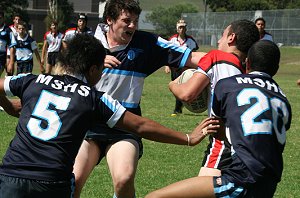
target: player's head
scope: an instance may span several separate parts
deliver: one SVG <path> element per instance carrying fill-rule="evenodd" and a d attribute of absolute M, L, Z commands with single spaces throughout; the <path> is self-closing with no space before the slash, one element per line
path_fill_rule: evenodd
<path fill-rule="evenodd" d="M 255 20 L 255 24 L 257 27 L 260 33 L 263 33 L 265 29 L 266 21 L 265 22 L 264 18 L 260 17 Z"/>
<path fill-rule="evenodd" d="M 138 24 L 139 16 L 141 12 L 141 8 L 139 7 L 139 3 L 135 0 L 108 0 L 106 4 L 105 9 L 103 16 L 104 22 L 109 26 L 109 30 L 108 34 L 113 34 L 114 41 L 119 45 L 125 45 L 129 43 L 138 27 Z"/>
<path fill-rule="evenodd" d="M 85 26 L 86 28 L 88 18 L 87 17 L 85 13 L 79 13 L 77 19 L 77 26 L 80 30 L 84 30 Z"/>
<path fill-rule="evenodd" d="M 21 15 L 17 13 L 15 13 L 12 18 L 15 28 L 16 26 L 21 20 Z"/>
<path fill-rule="evenodd" d="M 116 21 L 122 13 L 122 11 L 124 11 L 128 12 L 133 15 L 139 16 L 142 10 L 141 9 L 137 0 L 108 0 L 106 3 L 104 13 L 103 12 L 103 17 L 104 23 L 107 23 L 108 18 L 110 18 L 112 20 Z"/>
<path fill-rule="evenodd" d="M 105 50 L 102 44 L 93 36 L 85 34 L 77 34 L 68 44 L 67 48 L 62 51 L 59 55 L 58 59 L 60 63 L 60 67 L 63 67 L 63 71 L 67 73 L 80 75 L 84 75 L 91 86 L 92 86 L 100 80 L 100 78 L 106 54 Z"/>
<path fill-rule="evenodd" d="M 248 20 L 238 20 L 233 22 L 228 26 L 227 26 L 222 35 L 222 36 L 218 41 L 218 49 L 227 52 L 234 52 L 238 51 L 239 55 L 241 52 L 245 58 L 247 54 L 249 49 L 252 45 L 254 43 L 259 40 L 259 33 L 254 23 Z"/>
<path fill-rule="evenodd" d="M 186 32 L 186 26 L 187 26 L 186 22 L 182 19 L 178 20 L 180 21 L 177 21 L 176 27 L 178 34 L 185 34 Z"/>
<path fill-rule="evenodd" d="M 52 20 L 54 21 L 51 21 L 50 25 L 50 29 L 52 32 L 56 32 L 57 31 L 58 23 L 56 20 Z"/>
<path fill-rule="evenodd" d="M 279 68 L 280 56 L 280 51 L 278 47 L 274 42 L 266 40 L 261 40 L 252 45 L 252 46 L 249 50 L 246 63 L 247 63 L 247 70 L 248 72 L 255 71 L 265 72 L 271 76 L 274 76 L 277 72 Z"/>
<path fill-rule="evenodd" d="M 229 34 L 233 32 L 236 36 L 236 44 L 237 49 L 243 53 L 247 54 L 249 49 L 253 44 L 259 40 L 259 33 L 255 25 L 252 21 L 246 20 L 238 20 L 231 23 L 230 28 Z"/>
<path fill-rule="evenodd" d="M 27 26 L 26 22 L 20 21 L 18 22 L 20 23 L 17 23 L 16 29 L 18 33 L 21 37 L 25 36 L 27 33 Z"/>

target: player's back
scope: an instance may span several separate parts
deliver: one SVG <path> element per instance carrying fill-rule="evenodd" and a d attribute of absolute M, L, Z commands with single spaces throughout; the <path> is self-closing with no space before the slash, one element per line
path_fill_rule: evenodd
<path fill-rule="evenodd" d="M 291 107 L 286 97 L 276 82 L 271 77 L 264 73 L 253 72 L 252 74 L 239 75 L 222 80 L 216 86 L 213 104 L 213 109 L 215 114 L 224 118 L 226 125 L 229 129 L 229 135 L 226 135 L 233 147 L 232 152 L 238 157 L 233 159 L 237 161 L 241 160 L 249 169 L 243 171 L 249 171 L 252 178 L 248 180 L 253 182 L 262 177 L 272 178 L 276 181 L 279 181 L 281 176 L 283 167 L 282 160 L 282 153 L 285 145 L 286 133 L 290 126 L 291 118 Z M 235 177 L 242 183 L 246 181 L 245 175 L 240 174 Z M 223 108 L 222 113 L 217 111 Z"/>
<path fill-rule="evenodd" d="M 60 180 L 69 179 L 73 168 L 73 163 L 86 131 L 94 123 L 95 118 L 100 122 L 109 118 L 114 112 L 108 111 L 109 108 L 104 105 L 100 106 L 103 93 L 93 91 L 89 86 L 77 78 L 70 76 L 32 75 L 26 75 L 13 77 L 7 81 L 9 87 L 6 91 L 10 91 L 14 96 L 18 96 L 22 102 L 22 110 L 17 127 L 17 133 L 14 139 L 11 143 L 8 151 L 3 159 L 3 164 L 0 169 L 0 172 L 16 176 L 25 175 L 30 179 L 45 180 Z"/>

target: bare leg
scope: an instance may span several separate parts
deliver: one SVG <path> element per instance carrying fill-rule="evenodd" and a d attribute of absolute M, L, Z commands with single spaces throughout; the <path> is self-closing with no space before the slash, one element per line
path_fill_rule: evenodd
<path fill-rule="evenodd" d="M 75 191 L 74 198 L 79 198 L 80 196 L 81 191 L 89 176 L 93 169 L 96 165 L 99 159 L 100 153 L 101 152 L 99 149 L 98 145 L 93 141 L 88 141 L 84 140 L 80 148 L 76 158 L 75 161 L 73 173 L 75 174 Z"/>
<path fill-rule="evenodd" d="M 106 156 L 108 165 L 110 170 L 114 186 L 115 193 L 117 197 L 124 198 L 133 198 L 135 195 L 134 180 L 138 162 L 139 151 L 139 147 L 137 141 L 130 139 L 126 139 L 128 140 L 124 140 L 114 143 L 116 144 L 111 145 L 108 151 Z"/>
<path fill-rule="evenodd" d="M 210 177 L 195 177 L 180 181 L 160 189 L 152 192 L 148 194 L 145 198 L 213 198 L 215 197 L 213 183 L 213 177 L 208 176 Z"/>

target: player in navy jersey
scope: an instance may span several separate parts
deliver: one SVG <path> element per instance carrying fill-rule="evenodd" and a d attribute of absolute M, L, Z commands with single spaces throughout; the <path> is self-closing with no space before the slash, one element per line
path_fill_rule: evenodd
<path fill-rule="evenodd" d="M 283 160 L 282 155 L 286 141 L 286 132 L 290 127 L 292 114 L 290 105 L 285 95 L 278 85 L 272 78 L 276 73 L 279 67 L 280 57 L 280 51 L 276 44 L 270 41 L 262 40 L 256 43 L 250 48 L 246 64 L 246 70 L 248 74 L 242 74 L 220 80 L 217 84 L 214 91 L 212 106 L 212 115 L 222 119 L 226 129 L 226 135 L 224 129 L 223 134 L 216 134 L 215 138 L 222 138 L 225 134 L 231 145 L 231 155 L 232 161 L 228 167 L 221 169 L 221 176 L 199 176 L 178 182 L 156 191 L 149 194 L 146 198 L 179 197 L 240 197 L 263 198 L 272 198 L 275 192 L 277 184 L 280 181 L 283 169 Z"/>
<path fill-rule="evenodd" d="M 190 102 L 196 99 L 199 94 L 208 86 L 212 94 L 216 83 L 221 79 L 246 72 L 245 71 L 244 62 L 248 51 L 252 44 L 259 40 L 259 33 L 257 28 L 253 22 L 246 20 L 238 20 L 233 22 L 224 29 L 222 36 L 218 41 L 218 50 L 213 50 L 206 54 L 198 63 L 198 68 L 190 80 L 189 79 L 186 83 L 178 84 L 177 79 L 169 83 L 170 89 L 177 98 L 185 102 Z M 219 169 L 228 165 L 231 159 L 230 154 L 230 148 L 227 141 L 220 141 L 210 136 L 210 142 L 207 148 L 199 174 L 200 175 L 220 175 Z M 211 99 L 211 93 L 208 96 L 208 115 L 210 115 Z"/>
<path fill-rule="evenodd" d="M 110 127 L 119 127 L 130 131 L 142 137 L 152 140 L 168 143 L 186 145 L 195 145 L 205 138 L 202 129 L 209 126 L 209 133 L 215 133 L 219 127 L 219 120 L 208 119 L 198 125 L 190 135 L 172 130 L 146 118 L 141 117 L 126 110 L 121 104 L 106 93 L 96 91 L 92 86 L 99 81 L 105 55 L 105 50 L 99 41 L 92 36 L 86 35 L 77 35 L 70 42 L 59 59 L 66 75 L 43 75 L 23 74 L 0 79 L 0 105 L 9 108 L 11 102 L 4 96 L 18 96 L 21 100 L 23 106 L 16 129 L 16 135 L 11 142 L 0 167 L 0 198 L 42 197 L 46 198 L 59 197 L 73 197 L 74 183 L 72 171 L 74 160 L 85 134 L 89 127 L 96 123 L 105 123 Z"/>
<path fill-rule="evenodd" d="M 260 35 L 260 39 L 263 40 L 268 40 L 273 41 L 273 39 L 272 35 L 268 32 L 265 31 L 266 22 L 264 18 L 260 17 L 256 19 L 255 22 L 256 25 L 259 31 Z"/>
<path fill-rule="evenodd" d="M 107 55 L 105 61 L 105 68 L 103 72 L 101 80 L 96 85 L 97 90 L 106 92 L 119 101 L 127 110 L 141 116 L 141 111 L 140 104 L 145 78 L 165 65 L 169 65 L 172 67 L 181 68 L 185 65 L 194 65 L 196 68 L 199 58 L 197 55 L 203 55 L 203 53 L 191 54 L 191 50 L 185 46 L 177 46 L 154 34 L 147 32 L 137 30 L 138 20 L 141 9 L 137 0 L 109 0 L 106 4 L 103 16 L 104 23 L 99 24 L 95 32 L 95 37 L 101 41 L 107 51 Z M 74 171 L 76 178 L 76 191 L 75 196 L 79 197 L 82 188 L 92 170 L 100 161 L 105 155 L 114 186 L 115 197 L 125 197 L 131 198 L 135 197 L 135 192 L 134 181 L 139 158 L 142 156 L 143 152 L 142 142 L 141 138 L 126 131 L 115 128 L 111 129 L 107 125 L 102 125 L 94 128 L 89 131 L 86 139 L 83 143 L 75 162 Z M 101 130 L 101 133 L 94 133 Z"/>
<path fill-rule="evenodd" d="M 14 53 L 15 39 L 10 28 L 4 23 L 4 12 L 0 11 L 0 77 L 3 72 L 6 64 L 7 52 L 8 51 L 12 51 L 12 53 Z M 8 64 L 10 68 L 13 63 L 13 62 L 9 61 Z M 7 75 L 11 75 L 10 71 Z"/>

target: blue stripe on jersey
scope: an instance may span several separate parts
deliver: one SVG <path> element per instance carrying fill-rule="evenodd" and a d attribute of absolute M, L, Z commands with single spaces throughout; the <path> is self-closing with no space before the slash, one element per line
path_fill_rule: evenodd
<path fill-rule="evenodd" d="M 156 44 L 161 47 L 165 48 L 169 48 L 179 52 L 184 53 L 187 49 L 187 47 L 183 46 L 177 46 L 175 45 L 171 42 L 167 41 L 164 39 L 160 37 L 158 37 L 157 42 Z"/>
<path fill-rule="evenodd" d="M 235 184 L 233 183 L 229 183 L 220 187 L 214 188 L 214 192 L 216 196 L 216 197 L 225 198 L 232 198 L 237 197 L 245 190 L 241 187 L 235 187 Z M 231 191 L 234 190 L 230 195 L 224 195 L 227 194 Z M 222 193 L 226 193 L 224 194 L 222 196 Z"/>
<path fill-rule="evenodd" d="M 123 106 L 127 108 L 137 108 L 139 105 L 139 103 L 131 103 L 119 101 L 122 105 Z"/>
<path fill-rule="evenodd" d="M 184 51 L 184 55 L 180 63 L 180 66 L 181 68 L 184 67 L 187 60 L 190 54 L 191 50 L 192 49 L 187 48 L 185 52 Z"/>
<path fill-rule="evenodd" d="M 103 71 L 103 73 L 108 73 L 121 75 L 130 76 L 142 77 L 146 77 L 148 75 L 134 71 L 128 71 L 124 70 L 114 69 L 105 68 Z"/>
<path fill-rule="evenodd" d="M 100 99 L 102 100 L 105 105 L 106 103 L 107 108 L 108 106 L 110 110 L 111 109 L 114 113 L 115 112 L 117 108 L 116 107 L 112 102 L 112 98 L 110 96 L 109 98 L 107 94 L 103 94 Z"/>

